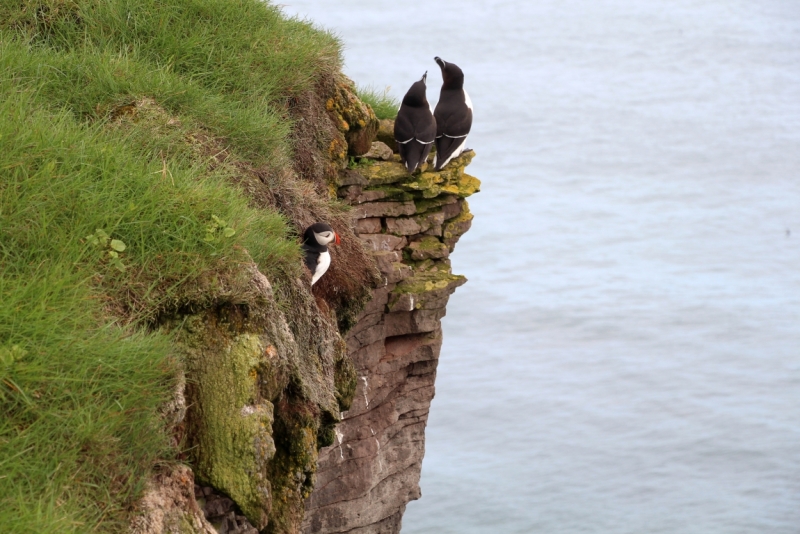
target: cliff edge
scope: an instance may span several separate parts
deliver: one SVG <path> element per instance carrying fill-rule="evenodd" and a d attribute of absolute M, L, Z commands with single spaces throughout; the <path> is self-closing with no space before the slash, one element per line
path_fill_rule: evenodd
<path fill-rule="evenodd" d="M 303 531 L 307 533 L 398 533 L 406 503 L 420 497 L 419 480 L 424 450 L 424 431 L 434 390 L 437 363 L 442 342 L 441 322 L 449 296 L 467 279 L 452 273 L 449 256 L 459 238 L 470 228 L 472 217 L 465 198 L 479 190 L 480 182 L 463 171 L 475 154 L 468 151 L 439 172 L 423 171 L 410 177 L 395 155 L 384 161 L 366 159 L 362 165 L 341 174 L 339 195 L 352 205 L 355 227 L 360 239 L 367 244 L 379 267 L 383 280 L 346 338 L 348 354 L 355 366 L 359 384 L 351 408 L 341 414 L 342 420 L 335 428 L 335 442 L 320 451 L 315 488 L 307 500 Z M 373 153 L 385 153 L 385 144 L 376 142 Z"/>

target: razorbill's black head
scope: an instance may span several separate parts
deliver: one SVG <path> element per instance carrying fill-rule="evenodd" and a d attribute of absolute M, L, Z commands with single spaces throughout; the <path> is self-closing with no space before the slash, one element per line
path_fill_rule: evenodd
<path fill-rule="evenodd" d="M 311 285 L 313 286 L 328 269 L 331 262 L 330 254 L 328 251 L 328 244 L 340 244 L 340 238 L 330 225 L 323 223 L 315 223 L 308 227 L 304 232 L 302 248 L 305 254 L 305 262 L 312 274 L 312 278 Z"/>
<path fill-rule="evenodd" d="M 448 63 L 437 56 L 434 59 L 439 66 L 442 72 L 443 82 L 443 88 L 458 90 L 463 89 L 464 77 L 463 70 L 453 63 Z"/>
<path fill-rule="evenodd" d="M 440 93 L 440 98 L 434 112 L 437 128 L 435 144 L 436 150 L 434 161 L 434 170 L 439 171 L 450 161 L 461 154 L 465 149 L 466 138 L 470 131 L 473 117 L 472 108 L 472 103 L 467 93 L 463 88 L 464 80 L 463 71 L 456 65 L 435 57 L 436 62 L 442 71 L 443 83 Z"/>
<path fill-rule="evenodd" d="M 402 104 L 412 107 L 422 107 L 428 104 L 426 97 L 426 86 L 427 70 L 423 75 L 421 79 L 413 83 L 403 98 Z"/>
<path fill-rule="evenodd" d="M 436 124 L 426 97 L 426 72 L 419 81 L 413 83 L 403 99 L 394 126 L 394 134 L 401 160 L 409 172 L 414 172 L 429 154 L 436 135 Z"/>

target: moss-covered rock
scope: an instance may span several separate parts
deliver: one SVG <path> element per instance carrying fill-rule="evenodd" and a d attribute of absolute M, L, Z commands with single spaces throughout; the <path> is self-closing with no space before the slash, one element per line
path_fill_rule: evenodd
<path fill-rule="evenodd" d="M 268 348 L 274 346 L 267 337 L 249 333 L 233 334 L 229 325 L 220 322 L 215 315 L 189 317 L 186 321 L 180 337 L 185 350 L 187 369 L 192 379 L 187 388 L 192 403 L 200 412 L 190 418 L 192 428 L 190 434 L 192 456 L 197 478 L 229 495 L 253 524 L 260 528 L 266 527 L 271 507 L 271 485 L 265 474 L 268 463 L 276 451 L 272 435 L 273 404 L 261 396 L 260 382 L 265 370 L 276 363 L 268 360 Z M 274 377 L 281 373 L 274 369 L 265 373 Z"/>
<path fill-rule="evenodd" d="M 447 246 L 437 238 L 433 236 L 426 236 L 420 240 L 409 243 L 405 250 L 411 260 L 439 259 L 448 258 L 450 251 Z"/>
<path fill-rule="evenodd" d="M 336 398 L 341 411 L 345 411 L 350 409 L 356 391 L 357 383 L 357 373 L 352 361 L 347 353 L 347 347 L 345 341 L 340 339 L 336 346 L 337 352 L 337 357 L 335 362 L 334 377 L 336 392 Z"/>
<path fill-rule="evenodd" d="M 442 186 L 445 182 L 444 178 L 440 173 L 434 172 L 422 172 L 412 181 L 407 182 L 402 185 L 407 189 L 420 192 L 423 198 L 430 199 L 439 196 L 442 192 Z"/>
<path fill-rule="evenodd" d="M 447 269 L 417 272 L 410 278 L 399 283 L 390 296 L 387 308 L 390 312 L 440 308 L 444 302 L 455 289 L 466 282 L 466 277 L 459 275 L 454 275 Z"/>
<path fill-rule="evenodd" d="M 416 175 L 413 180 L 404 182 L 402 186 L 410 191 L 419 191 L 424 199 L 432 199 L 440 195 L 447 194 L 455 195 L 462 198 L 473 194 L 480 190 L 480 180 L 464 173 L 464 168 L 470 163 L 474 156 L 474 151 L 468 151 L 451 161 L 445 168 L 438 172 L 428 170 Z"/>
<path fill-rule="evenodd" d="M 480 190 L 480 180 L 463 172 L 464 168 L 470 163 L 474 156 L 474 151 L 468 151 L 453 160 L 441 171 L 433 171 L 427 166 L 420 172 L 410 174 L 395 156 L 391 161 L 382 161 L 370 160 L 368 165 L 359 165 L 356 172 L 365 179 L 364 193 L 391 185 L 393 189 L 398 189 L 410 193 L 418 202 L 422 203 L 423 211 L 437 207 L 445 203 L 451 202 L 453 197 L 463 198 L 471 195 Z M 344 180 L 338 185 L 345 185 Z"/>
<path fill-rule="evenodd" d="M 371 165 L 358 169 L 360 174 L 368 180 L 369 187 L 379 186 L 387 184 L 392 184 L 405 181 L 411 176 L 403 165 L 397 161 L 376 161 Z"/>
<path fill-rule="evenodd" d="M 271 532 L 295 532 L 302 519 L 303 501 L 311 491 L 318 449 L 329 442 L 341 411 L 349 407 L 356 388 L 356 373 L 346 351 L 346 346 L 336 329 L 336 321 L 318 308 L 312 296 L 299 285 L 281 288 L 283 298 L 290 298 L 293 308 L 281 311 L 269 281 L 251 265 L 243 269 L 250 277 L 249 291 L 241 292 L 248 298 L 174 319 L 166 326 L 176 331 L 176 345 L 185 362 L 187 377 L 186 395 L 188 407 L 186 421 L 187 450 L 198 481 L 230 497 L 255 527 Z"/>
<path fill-rule="evenodd" d="M 452 252 L 459 238 L 470 229 L 474 215 L 469 211 L 469 207 L 466 201 L 462 201 L 461 210 L 459 215 L 446 221 L 443 227 L 443 240 L 451 252 Z"/>
<path fill-rule="evenodd" d="M 348 154 L 355 156 L 359 156 L 368 152 L 379 128 L 379 122 L 372 109 L 356 96 L 355 86 L 352 81 L 341 75 L 336 85 L 335 94 L 326 101 L 326 109 L 334 116 L 338 129 L 344 133 L 347 142 Z"/>
<path fill-rule="evenodd" d="M 430 211 L 438 211 L 443 206 L 456 203 L 458 200 L 457 196 L 447 194 L 443 194 L 433 198 L 415 198 L 416 211 L 420 214 Z"/>
<path fill-rule="evenodd" d="M 476 178 L 465 173 L 456 180 L 441 187 L 441 191 L 445 193 L 450 193 L 463 198 L 471 195 L 480 190 L 480 181 Z"/>

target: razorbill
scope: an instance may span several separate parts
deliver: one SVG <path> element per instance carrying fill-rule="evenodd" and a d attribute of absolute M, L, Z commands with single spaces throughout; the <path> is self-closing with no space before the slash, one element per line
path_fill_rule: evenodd
<path fill-rule="evenodd" d="M 426 72 L 419 81 L 413 83 L 403 99 L 394 124 L 394 135 L 397 142 L 401 161 L 411 174 L 426 160 L 436 136 L 436 123 L 426 97 Z"/>
<path fill-rule="evenodd" d="M 434 161 L 435 170 L 440 170 L 452 159 L 460 155 L 464 150 L 466 138 L 470 130 L 473 116 L 472 103 L 467 93 L 463 88 L 464 75 L 461 69 L 455 64 L 446 62 L 438 57 L 434 57 L 442 72 L 443 83 L 440 93 L 440 97 L 434 112 L 437 128 L 435 144 L 436 150 Z"/>
<path fill-rule="evenodd" d="M 308 227 L 304 232 L 302 248 L 305 254 L 305 262 L 312 274 L 312 286 L 323 276 L 330 266 L 331 260 L 330 254 L 328 250 L 328 245 L 332 243 L 340 244 L 340 238 L 330 225 L 323 223 L 315 223 Z"/>

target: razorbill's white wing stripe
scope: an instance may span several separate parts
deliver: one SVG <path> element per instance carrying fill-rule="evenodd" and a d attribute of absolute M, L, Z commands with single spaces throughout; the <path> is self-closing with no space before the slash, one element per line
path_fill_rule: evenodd
<path fill-rule="evenodd" d="M 426 97 L 426 81 L 427 73 L 425 73 L 419 81 L 413 83 L 403 99 L 395 121 L 394 134 L 401 160 L 408 171 L 412 173 L 426 160 L 436 136 L 436 123 Z M 410 143 L 413 139 L 417 143 Z"/>

